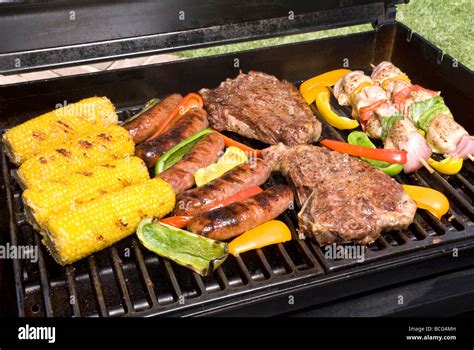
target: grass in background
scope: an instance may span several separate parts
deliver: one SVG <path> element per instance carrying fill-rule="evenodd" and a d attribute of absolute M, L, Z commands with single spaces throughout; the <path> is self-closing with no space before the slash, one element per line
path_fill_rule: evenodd
<path fill-rule="evenodd" d="M 452 1 L 440 0 L 411 0 L 409 4 L 398 5 L 397 20 L 404 23 L 414 31 L 428 39 L 445 52 L 472 69 L 474 68 L 474 23 L 473 19 L 474 13 L 474 0 L 456 0 Z M 366 24 L 322 31 L 247 42 L 178 52 L 177 55 L 185 57 L 197 57 L 246 50 L 261 47 L 271 46 L 301 41 L 310 40 L 339 35 L 343 35 L 372 29 L 371 25 Z"/>

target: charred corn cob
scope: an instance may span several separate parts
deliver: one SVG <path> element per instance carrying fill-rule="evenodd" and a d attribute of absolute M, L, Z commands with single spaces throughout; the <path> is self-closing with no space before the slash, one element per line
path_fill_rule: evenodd
<path fill-rule="evenodd" d="M 80 170 L 71 174 L 62 182 L 45 182 L 41 188 L 35 187 L 27 189 L 23 193 L 23 200 L 28 221 L 35 229 L 39 230 L 49 216 L 56 212 L 66 208 L 72 209 L 81 204 L 87 202 L 107 193 L 117 191 L 127 186 L 139 183 L 150 178 L 144 161 L 137 157 L 125 157 L 125 158 L 98 165 L 90 169 Z"/>
<path fill-rule="evenodd" d="M 126 129 L 116 125 L 111 125 L 100 131 L 87 135 L 77 137 L 67 144 L 50 152 L 44 153 L 29 159 L 22 164 L 18 170 L 17 177 L 22 188 L 34 187 L 41 187 L 46 181 L 65 181 L 71 174 L 80 170 L 87 169 L 95 165 L 108 162 L 114 159 L 118 159 L 134 153 L 134 144 L 132 139 Z"/>
<path fill-rule="evenodd" d="M 157 177 L 138 184 L 130 186 L 116 192 L 109 193 L 96 199 L 78 206 L 74 209 L 69 209 L 55 213 L 47 220 L 43 234 L 45 244 L 57 262 L 62 265 L 69 264 L 111 245 L 134 232 L 142 218 L 152 216 L 161 217 L 171 212 L 175 204 L 175 195 L 170 185 Z"/>
<path fill-rule="evenodd" d="M 3 134 L 3 140 L 7 154 L 13 163 L 19 165 L 28 159 L 43 152 L 55 149 L 70 138 L 77 135 L 83 135 L 94 131 L 102 125 L 106 125 L 117 124 L 118 120 L 113 104 L 105 97 L 94 97 L 86 99 L 80 101 L 55 110 L 32 119 L 9 130 Z"/>

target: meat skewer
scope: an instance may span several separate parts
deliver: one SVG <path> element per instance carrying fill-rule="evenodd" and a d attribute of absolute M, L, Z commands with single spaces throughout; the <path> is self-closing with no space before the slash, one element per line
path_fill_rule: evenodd
<path fill-rule="evenodd" d="M 401 115 L 395 105 L 390 101 L 386 91 L 379 86 L 377 86 L 373 80 L 361 71 L 352 71 L 339 80 L 334 87 L 334 94 L 340 105 L 352 106 L 352 115 L 355 119 L 359 120 L 364 130 L 370 137 L 384 140 L 384 149 L 398 149 L 407 151 L 407 161 L 404 165 L 404 172 L 409 173 L 415 171 L 423 166 L 431 155 L 431 151 L 422 135 L 420 135 L 412 122 Z"/>
<path fill-rule="evenodd" d="M 371 76 L 373 80 L 383 88 L 405 118 L 412 120 L 417 127 L 425 131 L 427 143 L 435 153 L 441 153 L 453 158 L 470 158 L 474 152 L 474 137 L 470 135 L 464 128 L 455 121 L 451 113 L 440 96 L 440 92 L 426 89 L 418 85 L 413 85 L 405 74 L 397 67 L 390 62 L 384 61 L 374 68 Z M 427 106 L 424 113 L 417 113 L 420 108 L 420 103 L 430 103 L 430 99 L 434 106 Z"/>

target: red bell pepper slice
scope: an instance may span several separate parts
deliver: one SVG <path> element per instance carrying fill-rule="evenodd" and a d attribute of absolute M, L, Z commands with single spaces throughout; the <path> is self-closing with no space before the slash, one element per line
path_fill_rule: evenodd
<path fill-rule="evenodd" d="M 261 156 L 261 150 L 256 150 L 250 147 L 224 135 L 215 130 L 213 130 L 214 132 L 218 134 L 224 138 L 224 142 L 226 147 L 230 147 L 233 146 L 238 148 L 245 152 L 249 153 L 253 153 L 257 156 Z"/>
<path fill-rule="evenodd" d="M 400 164 L 405 164 L 407 160 L 407 152 L 403 150 L 381 149 L 367 147 L 363 146 L 359 146 L 333 140 L 323 139 L 325 140 L 320 141 L 321 144 L 335 151 L 342 153 L 365 158 L 383 161 L 391 163 Z"/>
<path fill-rule="evenodd" d="M 438 94 L 437 92 L 432 90 L 426 89 L 419 85 L 411 85 L 403 89 L 398 92 L 393 96 L 393 100 L 397 107 L 401 107 L 402 105 L 410 95 L 411 91 L 423 91 L 428 93 L 434 96 Z"/>
<path fill-rule="evenodd" d="M 216 209 L 221 207 L 226 206 L 232 203 L 241 201 L 247 198 L 263 192 L 263 190 L 258 186 L 253 186 L 239 192 L 234 195 L 227 198 L 221 201 L 211 208 L 210 210 Z M 170 217 L 164 218 L 160 220 L 162 223 L 170 225 L 175 227 L 180 228 L 186 227 L 187 223 L 191 220 L 192 216 L 172 216 Z"/>
<path fill-rule="evenodd" d="M 387 103 L 387 100 L 379 100 L 367 106 L 362 107 L 359 111 L 360 119 L 362 125 L 365 125 L 372 117 L 375 110 L 376 109 Z"/>

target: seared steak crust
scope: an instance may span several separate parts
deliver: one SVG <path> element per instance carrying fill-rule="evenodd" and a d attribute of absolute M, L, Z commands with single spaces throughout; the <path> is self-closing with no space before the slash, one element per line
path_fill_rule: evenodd
<path fill-rule="evenodd" d="M 274 76 L 259 72 L 251 71 L 247 74 L 240 73 L 235 79 L 228 79 L 220 84 L 216 89 L 202 89 L 200 93 L 205 101 L 205 107 L 209 114 L 208 118 L 211 125 L 214 129 L 232 131 L 246 137 L 256 139 L 268 144 L 275 144 L 279 142 L 289 145 L 294 145 L 314 142 L 319 139 L 321 132 L 321 124 L 316 119 L 297 89 L 291 84 L 285 81 L 280 81 Z"/>
<path fill-rule="evenodd" d="M 264 153 L 265 158 L 272 159 L 280 159 L 278 168 L 291 184 L 297 194 L 297 203 L 301 209 L 298 215 L 301 234 L 313 234 L 321 246 L 335 242 L 353 241 L 358 243 L 369 244 L 375 241 L 383 230 L 406 229 L 413 220 L 416 209 L 416 204 L 404 191 L 401 185 L 387 175 L 367 163 L 356 158 L 319 147 L 308 145 L 302 145 L 290 148 L 283 145 L 269 147 Z"/>

